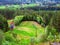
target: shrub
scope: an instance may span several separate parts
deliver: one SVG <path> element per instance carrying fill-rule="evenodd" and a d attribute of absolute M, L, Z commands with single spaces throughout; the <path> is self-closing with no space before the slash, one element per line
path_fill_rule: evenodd
<path fill-rule="evenodd" d="M 4 35 L 3 30 L 2 32 L 0 28 L 0 45 L 2 45 L 2 43 L 4 39 Z"/>
<path fill-rule="evenodd" d="M 43 21 L 42 17 L 38 16 L 30 15 L 27 15 L 23 16 L 16 16 L 14 19 L 15 25 L 19 25 L 22 21 L 35 21 L 39 23 L 39 24 L 43 23 Z"/>
<path fill-rule="evenodd" d="M 50 33 L 47 38 L 47 40 L 52 42 L 53 40 L 54 42 L 55 37 Z"/>
<path fill-rule="evenodd" d="M 14 21 L 15 25 L 19 25 L 21 23 L 24 16 L 16 16 L 14 19 Z"/>
<path fill-rule="evenodd" d="M 7 18 L 4 18 L 1 14 L 0 16 L 0 29 L 4 31 L 4 32 L 8 30 L 8 23 L 6 19 Z"/>
<path fill-rule="evenodd" d="M 39 24 L 43 23 L 43 19 L 39 16 L 38 17 L 37 15 L 36 20 Z"/>

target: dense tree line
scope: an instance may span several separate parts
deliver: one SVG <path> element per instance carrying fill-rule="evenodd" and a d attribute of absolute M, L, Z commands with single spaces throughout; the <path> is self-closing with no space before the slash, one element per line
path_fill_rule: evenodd
<path fill-rule="evenodd" d="M 53 15 L 51 25 L 52 25 L 56 28 L 59 33 L 60 31 L 60 12 L 56 12 L 56 13 L 57 14 Z"/>

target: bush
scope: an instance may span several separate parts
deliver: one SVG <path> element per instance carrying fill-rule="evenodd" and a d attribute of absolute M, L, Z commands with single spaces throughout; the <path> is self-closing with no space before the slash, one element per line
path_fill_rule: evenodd
<path fill-rule="evenodd" d="M 43 23 L 43 19 L 39 16 L 30 15 L 26 15 L 24 16 L 16 16 L 14 19 L 15 25 L 19 25 L 22 21 L 35 21 L 39 23 L 39 24 Z"/>
<path fill-rule="evenodd" d="M 0 16 L 0 29 L 5 32 L 6 31 L 8 31 L 8 23 L 6 19 L 7 18 L 4 18 L 1 14 Z"/>
<path fill-rule="evenodd" d="M 15 25 L 19 25 L 21 23 L 24 16 L 16 16 L 14 19 L 14 21 Z"/>
<path fill-rule="evenodd" d="M 4 39 L 4 35 L 3 31 L 0 30 L 0 45 L 2 45 L 2 43 Z"/>
<path fill-rule="evenodd" d="M 23 21 L 35 21 L 39 23 L 39 24 L 43 23 L 43 21 L 42 17 L 35 15 L 25 15 L 23 19 Z"/>
<path fill-rule="evenodd" d="M 34 17 L 36 16 L 30 15 L 25 15 L 23 19 L 23 21 L 34 21 L 35 20 Z"/>
<path fill-rule="evenodd" d="M 47 40 L 52 42 L 55 41 L 56 36 L 55 38 L 56 35 L 57 37 L 57 31 L 53 26 L 49 25 L 45 28 L 46 37 L 48 38 L 46 38 Z"/>
<path fill-rule="evenodd" d="M 55 37 L 50 33 L 47 38 L 47 40 L 52 42 L 53 40 L 54 42 Z"/>
<path fill-rule="evenodd" d="M 43 19 L 39 16 L 38 17 L 37 15 L 36 20 L 39 24 L 43 23 Z"/>

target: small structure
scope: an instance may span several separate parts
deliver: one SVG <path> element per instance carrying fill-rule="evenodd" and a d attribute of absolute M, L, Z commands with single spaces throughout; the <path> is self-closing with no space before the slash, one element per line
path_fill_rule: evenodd
<path fill-rule="evenodd" d="M 10 30 L 13 30 L 14 28 L 14 21 L 11 21 L 10 24 Z"/>

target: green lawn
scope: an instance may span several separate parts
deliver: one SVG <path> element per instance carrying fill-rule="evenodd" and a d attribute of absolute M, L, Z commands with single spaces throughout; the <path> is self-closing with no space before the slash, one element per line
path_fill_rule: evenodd
<path fill-rule="evenodd" d="M 0 9 L 5 9 L 5 6 L 0 6 Z"/>

